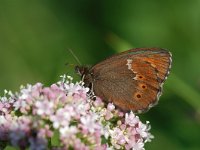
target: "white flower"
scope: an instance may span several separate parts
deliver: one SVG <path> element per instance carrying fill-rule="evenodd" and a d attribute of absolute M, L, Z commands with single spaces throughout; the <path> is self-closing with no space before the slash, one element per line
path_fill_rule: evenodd
<path fill-rule="evenodd" d="M 125 123 L 131 126 L 135 126 L 138 122 L 139 123 L 140 120 L 139 120 L 138 116 L 135 116 L 131 110 L 130 114 L 126 113 L 125 116 Z"/>
<path fill-rule="evenodd" d="M 139 140 L 135 143 L 133 144 L 132 149 L 133 150 L 144 150 L 144 141 L 143 143 L 142 139 Z"/>
<path fill-rule="evenodd" d="M 32 89 L 32 85 L 28 84 L 27 83 L 27 87 L 25 89 L 22 85 L 21 89 L 21 93 L 19 97 L 19 99 L 24 99 L 28 98 L 29 95 L 30 97 L 30 93 Z"/>
<path fill-rule="evenodd" d="M 78 131 L 78 129 L 74 126 L 72 126 L 68 127 L 70 126 L 66 126 L 61 128 L 60 129 L 59 131 L 62 137 L 70 137 L 71 135 L 75 135 Z"/>
<path fill-rule="evenodd" d="M 23 99 L 18 99 L 16 102 L 15 101 L 13 105 L 16 111 L 17 110 L 20 108 L 26 108 L 27 106 L 27 102 Z"/>
<path fill-rule="evenodd" d="M 147 133 L 147 125 L 142 123 L 143 122 L 139 122 L 138 125 L 138 127 L 136 129 L 137 133 L 139 133 L 141 137 L 146 138 L 148 134 Z"/>
<path fill-rule="evenodd" d="M 101 127 L 99 123 L 97 122 L 98 116 L 98 115 L 94 113 L 90 113 L 92 114 L 89 114 L 85 116 L 81 116 L 80 120 L 82 124 L 82 128 L 90 132 L 90 133 L 94 133 L 96 129 L 101 129 Z"/>
<path fill-rule="evenodd" d="M 39 101 L 36 101 L 35 106 L 37 107 L 36 112 L 38 115 L 51 115 L 53 112 L 54 103 L 51 101 L 45 100 L 41 101 L 37 100 Z"/>
<path fill-rule="evenodd" d="M 0 125 L 2 125 L 6 123 L 7 121 L 5 117 L 1 115 L 0 116 Z"/>
<path fill-rule="evenodd" d="M 66 91 L 67 89 L 68 95 L 69 96 L 70 96 L 76 93 L 79 93 L 79 90 L 83 89 L 82 88 L 80 85 L 72 83 L 67 84 L 65 86 Z"/>
<path fill-rule="evenodd" d="M 102 136 L 103 134 L 104 136 L 107 140 L 110 135 L 110 127 L 108 123 L 106 126 L 103 126 L 101 132 L 102 132 Z"/>
<path fill-rule="evenodd" d="M 115 128 L 111 130 L 110 129 L 110 133 L 111 137 L 115 140 L 113 141 L 117 141 L 123 134 L 122 130 L 121 130 L 117 127 Z"/>

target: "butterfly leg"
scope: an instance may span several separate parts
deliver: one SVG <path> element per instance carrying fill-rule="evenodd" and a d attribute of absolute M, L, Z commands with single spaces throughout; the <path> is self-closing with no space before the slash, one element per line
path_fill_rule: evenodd
<path fill-rule="evenodd" d="M 90 89 L 88 93 L 87 93 L 89 98 L 95 100 L 96 98 L 95 93 L 94 95 L 93 84 L 94 83 L 90 83 L 90 88 L 89 86 Z"/>

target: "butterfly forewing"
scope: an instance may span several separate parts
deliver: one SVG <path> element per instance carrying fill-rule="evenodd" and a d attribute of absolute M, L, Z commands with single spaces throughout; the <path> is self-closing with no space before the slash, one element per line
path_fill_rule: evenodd
<path fill-rule="evenodd" d="M 104 101 L 112 102 L 120 108 L 125 111 L 130 110 L 137 112 L 145 111 L 157 103 L 157 101 L 161 93 L 162 88 L 162 84 L 168 75 L 171 64 L 171 54 L 167 51 L 162 49 L 156 48 L 137 48 L 120 53 L 113 56 L 99 63 L 92 67 L 89 71 L 93 76 L 92 82 L 95 95 L 100 96 Z"/>

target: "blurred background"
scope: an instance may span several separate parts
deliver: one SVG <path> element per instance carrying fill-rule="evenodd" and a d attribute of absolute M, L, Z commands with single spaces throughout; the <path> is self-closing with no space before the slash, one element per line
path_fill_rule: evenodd
<path fill-rule="evenodd" d="M 164 87 L 164 91 L 158 105 L 145 114 L 140 115 L 144 121 L 149 120 L 152 126 L 151 132 L 156 138 L 145 146 L 147 150 L 173 149 L 174 150 L 200 150 L 200 38 L 200 0 L 195 0 L 191 1 L 185 0 L 170 0 L 166 1 L 156 0 L 122 0 L 103 0 L 99 1 L 89 0 L 79 0 L 75 1 L 71 0 L 29 0 L 0 0 L 0 92 L 3 96 L 3 90 L 8 89 L 14 91 L 18 91 L 21 84 L 25 85 L 29 83 L 33 84 L 37 82 L 41 82 L 48 86 L 59 80 L 59 76 L 65 73 L 73 76 L 78 79 L 74 72 L 73 66 L 65 66 L 65 63 L 74 64 L 78 64 L 67 49 L 71 48 L 80 60 L 82 64 L 89 65 L 93 65 L 113 54 L 136 47 L 159 47 L 169 49 L 173 55 L 173 63 L 171 73 Z"/>

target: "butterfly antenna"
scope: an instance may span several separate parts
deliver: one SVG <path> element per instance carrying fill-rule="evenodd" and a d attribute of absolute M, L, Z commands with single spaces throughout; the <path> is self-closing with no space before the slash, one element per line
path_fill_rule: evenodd
<path fill-rule="evenodd" d="M 77 61 L 80 66 L 81 64 L 81 63 L 79 59 L 78 58 L 71 49 L 68 49 L 68 50 L 76 60 Z"/>

